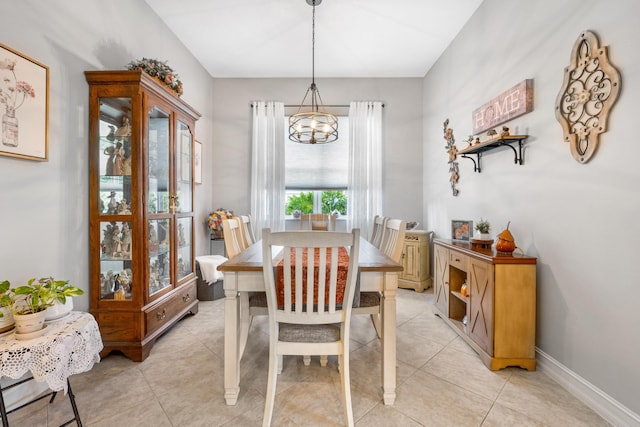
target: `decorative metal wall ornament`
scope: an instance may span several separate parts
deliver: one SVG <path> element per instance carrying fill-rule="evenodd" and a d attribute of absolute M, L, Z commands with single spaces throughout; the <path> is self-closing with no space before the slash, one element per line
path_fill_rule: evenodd
<path fill-rule="evenodd" d="M 556 101 L 556 117 L 562 126 L 565 141 L 569 142 L 572 155 L 580 163 L 587 163 L 597 150 L 599 135 L 607 130 L 607 121 L 610 110 L 617 98 L 620 90 L 620 76 L 617 70 L 609 61 L 607 47 L 599 47 L 598 37 L 592 31 L 584 31 L 577 40 L 572 48 L 570 65 L 565 68 L 563 84 Z"/>
<path fill-rule="evenodd" d="M 444 122 L 443 126 L 444 128 L 444 138 L 448 144 L 445 147 L 449 155 L 449 171 L 451 175 L 450 180 L 452 192 L 453 196 L 458 196 L 459 191 L 456 187 L 459 177 L 459 172 L 457 159 L 457 155 L 458 151 L 455 145 L 455 140 L 453 134 L 453 129 L 449 127 L 448 128 L 449 120 L 448 117 Z"/>

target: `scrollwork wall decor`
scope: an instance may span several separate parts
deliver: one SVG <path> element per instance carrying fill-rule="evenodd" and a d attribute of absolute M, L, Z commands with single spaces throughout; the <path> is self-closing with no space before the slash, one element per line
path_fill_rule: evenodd
<path fill-rule="evenodd" d="M 444 128 L 444 138 L 447 144 L 445 147 L 449 155 L 449 171 L 451 175 L 450 180 L 452 192 L 453 196 L 458 196 L 459 191 L 456 187 L 459 177 L 459 172 L 457 160 L 457 153 L 458 151 L 455 145 L 455 140 L 453 134 L 453 129 L 448 126 L 449 122 L 448 117 L 444 122 L 443 126 Z"/>
<path fill-rule="evenodd" d="M 556 101 L 556 119 L 562 124 L 564 140 L 570 143 L 571 154 L 580 163 L 587 163 L 594 154 L 598 145 L 599 135 L 607 130 L 607 123 L 608 115 L 619 94 L 621 84 L 619 71 L 609 62 L 607 47 L 600 47 L 597 36 L 592 31 L 583 31 L 572 48 L 570 64 L 564 71 L 564 81 Z"/>

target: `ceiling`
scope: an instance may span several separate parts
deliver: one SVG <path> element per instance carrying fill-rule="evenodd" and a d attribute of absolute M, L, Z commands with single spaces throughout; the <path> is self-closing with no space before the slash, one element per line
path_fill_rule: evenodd
<path fill-rule="evenodd" d="M 315 77 L 423 77 L 482 2 L 478 0 L 325 0 L 316 7 Z M 169 0 L 145 0 L 213 77 L 230 78 L 310 77 L 312 65 L 312 7 L 304 0 Z"/>

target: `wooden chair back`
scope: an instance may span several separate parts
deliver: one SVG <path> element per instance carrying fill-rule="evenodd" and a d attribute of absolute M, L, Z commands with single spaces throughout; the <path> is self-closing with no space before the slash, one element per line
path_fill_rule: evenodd
<path fill-rule="evenodd" d="M 300 220 L 300 230 L 325 231 L 335 231 L 336 214 L 302 214 Z"/>
<path fill-rule="evenodd" d="M 243 215 L 236 217 L 240 222 L 240 227 L 242 235 L 242 238 L 245 248 L 250 246 L 256 242 L 254 234 L 250 215 Z"/>
<path fill-rule="evenodd" d="M 225 246 L 228 258 L 230 259 L 236 256 L 246 248 L 242 236 L 238 219 L 235 218 L 231 219 L 226 219 L 222 221 Z"/>
<path fill-rule="evenodd" d="M 406 228 L 406 223 L 404 220 L 396 219 L 387 219 L 380 249 L 383 253 L 396 262 L 400 262 L 401 260 Z"/>
<path fill-rule="evenodd" d="M 388 219 L 387 217 L 376 215 L 373 222 L 371 234 L 369 238 L 369 242 L 375 246 L 376 248 L 380 249 L 385 228 L 386 223 Z"/>

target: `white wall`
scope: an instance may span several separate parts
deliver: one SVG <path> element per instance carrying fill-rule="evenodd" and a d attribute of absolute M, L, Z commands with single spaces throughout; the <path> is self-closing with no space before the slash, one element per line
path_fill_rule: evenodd
<path fill-rule="evenodd" d="M 640 312 L 637 308 L 638 278 L 633 267 L 639 258 L 637 221 L 640 216 L 640 169 L 637 165 L 640 155 L 637 134 L 640 60 L 637 18 L 640 14 L 640 3 L 635 0 L 590 1 L 580 0 L 539 0 L 534 2 L 486 0 L 424 79 L 424 223 L 440 237 L 450 238 L 450 219 L 489 219 L 495 236 L 511 221 L 510 229 L 519 248 L 528 254 L 538 257 L 537 346 L 545 353 L 637 414 L 640 410 Z M 571 48 L 581 32 L 588 29 L 599 34 L 601 44 L 609 46 L 610 59 L 622 74 L 622 91 L 609 117 L 609 131 L 601 136 L 599 150 L 588 164 L 579 164 L 573 159 L 554 115 L 555 100 L 563 81 L 563 70 L 569 63 Z M 443 120 L 449 117 L 459 149 L 467 145 L 462 142 L 472 131 L 471 111 L 527 77 L 534 79 L 534 111 L 509 123 L 512 131 L 531 135 L 527 141 L 523 166 L 514 165 L 512 151 L 504 149 L 486 154 L 482 160 L 482 173 L 474 173 L 472 161 L 460 158 L 459 197 L 452 197 L 442 127 Z"/>
<path fill-rule="evenodd" d="M 422 79 L 315 79 L 325 104 L 334 105 L 347 105 L 354 100 L 379 100 L 384 102 L 383 117 L 384 146 L 383 211 L 384 215 L 419 221 L 422 216 L 422 155 L 421 150 L 422 128 Z M 311 79 L 214 79 L 213 98 L 213 141 L 215 152 L 212 165 L 215 183 L 212 208 L 224 207 L 239 213 L 249 212 L 250 206 L 251 120 L 252 114 L 250 104 L 256 100 L 277 100 L 289 105 L 300 104 Z M 348 115 L 348 108 L 331 110 L 336 114 Z M 296 113 L 294 109 L 285 109 L 285 113 Z"/>
<path fill-rule="evenodd" d="M 521 2 L 487 0 L 425 79 L 318 79 L 325 103 L 345 104 L 354 99 L 372 99 L 385 101 L 385 145 L 384 214 L 418 220 L 444 238 L 449 236 L 449 220 L 488 218 L 498 233 L 509 220 L 519 247 L 538 258 L 538 348 L 639 414 L 640 374 L 640 320 L 635 301 L 637 281 L 632 269 L 639 255 L 635 240 L 640 203 L 638 158 L 640 145 L 635 142 L 636 102 L 640 97 L 638 41 L 637 21 L 640 5 L 636 0 L 580 0 Z M 54 3 L 46 0 L 0 0 L 7 14 L 0 27 L 0 41 L 50 67 L 49 162 L 39 163 L 0 156 L 0 278 L 19 284 L 34 276 L 54 275 L 88 291 L 88 160 L 87 109 L 88 89 L 82 71 L 94 69 L 122 69 L 131 60 L 144 56 L 167 60 L 185 82 L 184 99 L 204 115 L 196 127 L 196 138 L 204 143 L 203 185 L 196 186 L 198 224 L 198 253 L 209 252 L 204 223 L 207 212 L 222 206 L 241 212 L 249 211 L 250 101 L 260 99 L 299 103 L 309 82 L 305 79 L 212 79 L 141 0 L 67 0 Z M 608 121 L 610 130 L 601 137 L 601 146 L 591 163 L 580 165 L 572 159 L 552 110 L 573 42 L 584 28 L 597 31 L 622 75 L 622 93 Z M 482 174 L 473 173 L 470 160 L 460 159 L 460 196 L 452 198 L 441 124 L 448 117 L 459 141 L 471 132 L 471 111 L 510 86 L 526 78 L 535 79 L 535 111 L 514 121 L 511 126 L 529 134 L 524 166 L 514 166 L 510 150 L 485 155 Z M 77 309 L 88 310 L 88 294 L 77 299 Z"/>
<path fill-rule="evenodd" d="M 89 251 L 88 184 L 88 87 L 83 74 L 85 70 L 108 69 L 125 69 L 127 63 L 144 56 L 165 60 L 180 75 L 185 87 L 184 100 L 204 115 L 196 126 L 196 139 L 210 142 L 211 120 L 211 80 L 208 74 L 142 0 L 69 0 L 53 2 L 46 0 L 2 0 L 3 19 L 0 28 L 0 42 L 48 66 L 50 70 L 49 136 L 49 161 L 43 163 L 0 156 L 0 193 L 2 197 L 0 208 L 0 280 L 10 280 L 13 285 L 21 284 L 32 277 L 52 276 L 67 280 L 88 292 L 76 299 L 76 309 L 88 310 Z M 198 221 L 203 224 L 209 209 L 211 192 L 211 170 L 203 171 L 206 184 L 196 186 L 196 198 L 198 205 Z M 209 252 L 204 226 L 199 231 L 198 252 Z M 204 146 L 205 161 L 210 160 L 212 150 Z"/>

